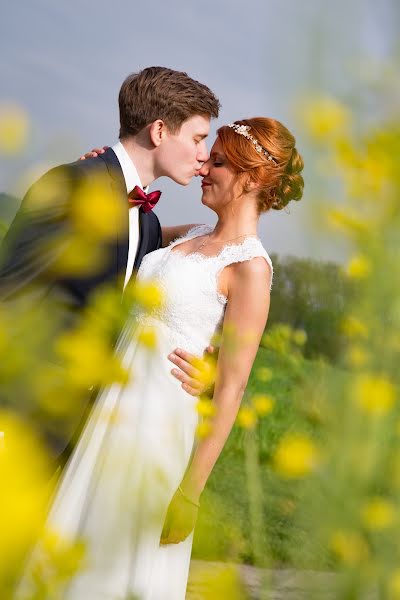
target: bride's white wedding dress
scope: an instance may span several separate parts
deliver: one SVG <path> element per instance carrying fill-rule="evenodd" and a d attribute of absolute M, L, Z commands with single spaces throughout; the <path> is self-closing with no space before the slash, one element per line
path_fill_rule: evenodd
<path fill-rule="evenodd" d="M 131 329 L 127 326 L 119 343 L 125 365 L 132 373 L 132 381 L 125 386 L 114 385 L 104 390 L 99 396 L 80 439 L 65 470 L 48 517 L 48 526 L 58 532 L 68 540 L 83 539 L 86 544 L 86 558 L 84 566 L 65 591 L 64 600 L 126 600 L 133 597 L 142 600 L 184 600 L 193 538 L 193 531 L 182 543 L 161 545 L 159 541 L 168 505 L 186 470 L 196 443 L 195 431 L 198 420 L 196 408 L 197 399 L 186 393 L 171 373 L 172 366 L 166 357 L 177 346 L 201 357 L 222 319 L 227 299 L 217 292 L 218 275 L 226 265 L 263 256 L 272 269 L 271 260 L 257 237 L 248 237 L 239 245 L 225 246 L 217 257 L 205 257 L 197 252 L 186 256 L 176 246 L 185 241 L 212 231 L 212 227 L 202 225 L 194 228 L 168 246 L 146 255 L 138 272 L 139 280 L 155 280 L 164 294 L 166 301 L 158 312 L 139 324 L 132 339 Z M 157 349 L 151 352 L 136 340 L 142 326 L 154 327 L 157 338 Z"/>

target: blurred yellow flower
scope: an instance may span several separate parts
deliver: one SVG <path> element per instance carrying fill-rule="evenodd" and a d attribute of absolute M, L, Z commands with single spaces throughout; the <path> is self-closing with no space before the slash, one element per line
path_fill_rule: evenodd
<path fill-rule="evenodd" d="M 257 414 L 261 416 L 269 414 L 273 409 L 275 401 L 271 396 L 264 394 L 257 394 L 252 397 L 252 404 Z"/>
<path fill-rule="evenodd" d="M 306 476 L 316 469 L 320 461 L 319 452 L 314 442 L 306 435 L 295 433 L 288 433 L 281 438 L 274 455 L 273 462 L 276 471 L 282 476 L 288 478 L 300 478 Z"/>
<path fill-rule="evenodd" d="M 50 240 L 44 240 L 41 244 L 41 250 L 43 253 L 50 252 L 55 256 L 55 260 L 49 267 L 50 270 L 58 275 L 74 276 L 95 274 L 104 267 L 106 259 L 104 248 L 95 242 L 90 237 L 83 234 L 70 233 L 65 235 L 59 235 Z"/>
<path fill-rule="evenodd" d="M 333 97 L 322 97 L 316 99 L 309 97 L 302 103 L 301 110 L 302 118 L 309 134 L 315 141 L 326 143 L 328 138 L 339 137 L 343 132 L 347 130 L 350 124 L 350 113 L 346 107 Z"/>
<path fill-rule="evenodd" d="M 339 559 L 346 564 L 353 566 L 358 564 L 368 558 L 369 552 L 367 543 L 359 533 L 352 531 L 337 530 L 339 531 L 334 532 L 330 541 L 330 546 L 332 550 Z"/>
<path fill-rule="evenodd" d="M 137 303 L 141 307 L 147 311 L 150 311 L 158 309 L 163 305 L 163 295 L 161 289 L 156 283 L 149 281 L 142 281 L 136 280 L 128 284 L 125 290 L 125 294 L 129 294 L 133 302 Z"/>
<path fill-rule="evenodd" d="M 191 591 L 194 591 L 193 598 L 201 598 L 201 600 L 222 600 L 226 599 L 233 600 L 244 600 L 248 595 L 242 583 L 239 570 L 237 566 L 220 563 L 218 566 L 214 563 L 210 566 L 192 564 L 189 578 L 188 591 L 191 598 L 192 596 Z M 196 591 L 201 589 L 201 593 Z"/>
<path fill-rule="evenodd" d="M 371 269 L 371 265 L 369 261 L 364 255 L 358 255 L 351 258 L 346 268 L 346 272 L 349 277 L 353 279 L 363 279 L 369 276 Z"/>
<path fill-rule="evenodd" d="M 326 212 L 326 217 L 328 225 L 346 234 L 363 233 L 367 231 L 369 225 L 366 221 L 361 219 L 358 215 L 352 214 L 347 208 L 346 212 L 337 208 L 335 209 L 328 209 Z"/>
<path fill-rule="evenodd" d="M 216 413 L 216 408 L 214 404 L 211 400 L 202 398 L 197 402 L 196 407 L 196 409 L 199 414 L 203 417 L 211 417 L 215 415 Z"/>
<path fill-rule="evenodd" d="M 255 375 L 258 380 L 263 382 L 267 382 L 271 380 L 273 376 L 272 370 L 267 367 L 259 367 L 255 369 Z"/>
<path fill-rule="evenodd" d="M 200 439 L 204 439 L 210 435 L 213 429 L 212 423 L 207 419 L 205 419 L 198 423 L 198 424 L 196 428 L 196 437 Z"/>
<path fill-rule="evenodd" d="M 29 128 L 29 120 L 25 111 L 19 106 L 15 104 L 2 104 L 0 107 L 0 153 L 8 155 L 12 155 L 17 154 L 23 150 L 28 140 Z"/>
<path fill-rule="evenodd" d="M 150 327 L 144 327 L 139 331 L 138 336 L 138 342 L 150 350 L 154 350 L 157 345 L 157 337 L 154 328 Z"/>
<path fill-rule="evenodd" d="M 299 329 L 295 330 L 294 330 L 292 334 L 292 338 L 295 344 L 299 346 L 303 346 L 306 343 L 307 339 L 307 334 L 304 330 Z"/>
<path fill-rule="evenodd" d="M 341 328 L 344 334 L 351 338 L 357 337 L 364 338 L 368 337 L 368 329 L 367 325 L 357 318 L 351 315 L 346 316 L 341 323 Z"/>
<path fill-rule="evenodd" d="M 361 510 L 361 517 L 364 524 L 369 530 L 381 530 L 391 526 L 394 523 L 396 515 L 396 511 L 393 503 L 381 497 L 374 497 L 365 503 Z"/>
<path fill-rule="evenodd" d="M 206 388 L 211 387 L 215 383 L 216 373 L 216 364 L 215 360 L 211 357 L 203 358 L 198 357 L 194 357 L 190 364 L 198 370 L 196 378 L 199 382 L 203 383 Z"/>
<path fill-rule="evenodd" d="M 51 473 L 50 462 L 44 448 L 31 430 L 13 414 L 5 411 L 0 411 L 0 432 L 2 432 L 0 448 L 0 481 L 2 482 L 0 520 L 0 589 L 4 581 L 22 561 L 29 546 L 34 540 L 44 520 L 48 501 L 52 490 L 49 482 Z"/>
<path fill-rule="evenodd" d="M 237 424 L 242 427 L 246 429 L 251 429 L 256 425 L 257 421 L 257 415 L 255 411 L 252 407 L 248 406 L 242 406 L 239 410 L 237 417 Z"/>
<path fill-rule="evenodd" d="M 367 364 L 370 357 L 368 352 L 360 346 L 356 345 L 351 345 L 348 349 L 346 353 L 346 357 L 348 362 L 350 366 L 357 368 L 362 367 Z"/>
<path fill-rule="evenodd" d="M 363 411 L 372 415 L 379 416 L 385 415 L 392 408 L 395 401 L 395 389 L 392 383 L 386 377 L 363 374 L 356 377 L 351 386 L 351 391 L 353 399 Z"/>
<path fill-rule="evenodd" d="M 388 593 L 388 600 L 400 600 L 400 568 L 398 568 L 393 571 L 388 579 L 387 585 Z"/>
<path fill-rule="evenodd" d="M 79 231 L 86 237 L 97 240 L 109 240 L 117 238 L 127 223 L 127 211 L 121 202 L 116 201 L 115 196 L 110 189 L 108 178 L 104 178 L 97 176 L 96 179 L 83 182 L 74 196 L 71 208 L 71 218 L 77 231 Z"/>
<path fill-rule="evenodd" d="M 92 331 L 83 328 L 73 331 L 69 331 L 60 336 L 57 340 L 55 346 L 57 352 L 64 362 L 66 374 L 71 384 L 75 386 L 86 388 L 93 386 L 110 384 L 115 382 L 124 383 L 128 381 L 129 375 L 123 367 L 118 357 L 114 352 L 113 348 L 102 338 Z"/>

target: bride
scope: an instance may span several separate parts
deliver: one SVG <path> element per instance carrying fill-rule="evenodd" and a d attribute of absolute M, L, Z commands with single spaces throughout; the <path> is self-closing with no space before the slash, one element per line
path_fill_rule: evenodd
<path fill-rule="evenodd" d="M 165 295 L 163 307 L 139 321 L 136 327 L 126 326 L 118 346 L 126 368 L 133 374 L 126 386 L 112 385 L 101 393 L 62 478 L 52 504 L 46 527 L 70 542 L 83 540 L 86 550 L 84 564 L 60 596 L 66 600 L 108 599 L 183 600 L 185 595 L 193 537 L 201 493 L 232 429 L 267 320 L 273 270 L 270 258 L 256 234 L 260 214 L 271 209 L 282 209 L 291 199 L 300 200 L 303 187 L 302 160 L 295 147 L 295 139 L 281 123 L 269 118 L 251 118 L 220 127 L 209 158 L 200 171 L 202 178 L 202 203 L 216 213 L 218 220 L 215 228 L 205 225 L 163 229 L 164 247 L 145 256 L 138 273 L 139 281 L 154 280 Z M 187 394 L 171 375 L 167 354 L 180 347 L 200 356 L 217 330 L 222 331 L 213 400 L 215 411 L 209 436 L 198 440 L 195 435 L 198 422 L 197 399 Z M 157 341 L 156 351 L 150 352 L 137 341 L 143 327 L 154 331 Z"/>

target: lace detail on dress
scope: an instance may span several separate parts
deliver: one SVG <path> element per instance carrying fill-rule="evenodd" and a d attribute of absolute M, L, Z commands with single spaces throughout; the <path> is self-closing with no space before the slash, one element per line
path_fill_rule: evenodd
<path fill-rule="evenodd" d="M 170 330 L 170 336 L 176 345 L 194 353 L 203 353 L 223 319 L 227 298 L 218 291 L 218 277 L 223 269 L 233 263 L 242 262 L 261 256 L 265 258 L 272 272 L 273 268 L 270 258 L 257 237 L 247 237 L 241 244 L 227 245 L 217 255 L 207 256 L 197 252 L 185 254 L 178 249 L 173 250 L 174 247 L 186 241 L 213 231 L 213 226 L 201 225 L 192 228 L 186 235 L 173 241 L 168 247 L 159 249 L 145 256 L 138 274 L 138 279 L 152 279 L 159 285 L 166 300 L 163 306 L 151 317 Z"/>

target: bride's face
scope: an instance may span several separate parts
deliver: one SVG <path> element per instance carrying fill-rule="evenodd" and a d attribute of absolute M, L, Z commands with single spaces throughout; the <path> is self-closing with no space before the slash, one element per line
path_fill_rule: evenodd
<path fill-rule="evenodd" d="M 202 198 L 202 203 L 215 210 L 230 203 L 236 198 L 240 196 L 241 189 L 237 180 L 237 176 L 230 164 L 223 151 L 221 141 L 217 138 L 211 150 L 209 159 L 200 169 L 199 174 L 203 179 L 201 186 L 203 191 Z"/>

